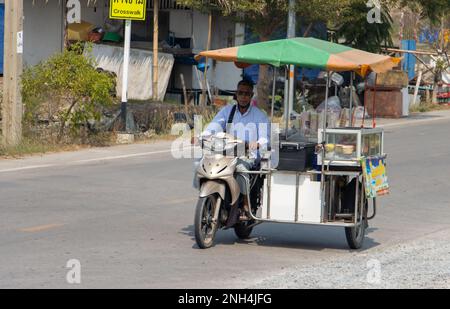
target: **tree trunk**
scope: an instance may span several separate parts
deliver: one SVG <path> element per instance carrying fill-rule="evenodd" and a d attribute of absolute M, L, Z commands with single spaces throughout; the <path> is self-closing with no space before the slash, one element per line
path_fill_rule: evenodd
<path fill-rule="evenodd" d="M 207 78 L 208 66 L 208 58 L 205 58 L 204 78 L 202 82 L 203 83 L 202 88 L 202 92 L 200 105 L 203 106 L 207 106 L 208 98 L 207 100 L 208 90 Z M 212 12 L 209 13 L 208 24 L 208 34 L 206 50 L 209 51 L 211 47 L 212 26 L 212 21 L 213 17 Z"/>
<path fill-rule="evenodd" d="M 57 142 L 60 143 L 64 134 L 65 128 L 66 123 L 68 118 L 69 118 L 71 112 L 77 102 L 76 100 L 72 102 L 65 116 L 66 117 L 63 117 L 59 133 L 57 138 Z"/>
<path fill-rule="evenodd" d="M 432 104 L 438 104 L 437 96 L 438 92 L 438 84 L 436 83 L 434 83 L 432 97 Z"/>
<path fill-rule="evenodd" d="M 258 101 L 258 106 L 262 109 L 268 111 L 270 110 L 268 102 L 269 102 L 269 98 L 270 92 L 269 93 L 270 79 L 269 69 L 268 65 L 260 65 L 259 68 L 259 75 L 257 87 Z"/>
<path fill-rule="evenodd" d="M 436 68 L 434 79 L 433 88 L 432 99 L 432 103 L 434 104 L 438 104 L 438 100 L 437 98 L 439 86 L 439 83 L 442 79 L 442 72 L 440 69 Z"/>
<path fill-rule="evenodd" d="M 257 95 L 258 107 L 264 110 L 269 113 L 270 113 L 269 95 L 270 95 L 270 81 L 269 66 L 267 65 L 259 65 L 259 74 L 257 86 Z M 269 38 L 265 36 L 261 36 L 260 41 L 264 42 L 269 40 Z"/>
<path fill-rule="evenodd" d="M 310 23 L 305 31 L 303 35 L 303 37 L 305 37 L 309 36 L 310 30 L 312 29 L 313 23 Z"/>

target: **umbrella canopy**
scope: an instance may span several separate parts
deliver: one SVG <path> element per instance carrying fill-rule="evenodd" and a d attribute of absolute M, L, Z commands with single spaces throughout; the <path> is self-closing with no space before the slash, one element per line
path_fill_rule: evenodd
<path fill-rule="evenodd" d="M 372 71 L 379 73 L 387 71 L 398 65 L 401 59 L 367 52 L 342 45 L 329 42 L 313 38 L 294 38 L 290 39 L 276 40 L 245 45 L 229 48 L 201 52 L 196 58 L 196 61 L 204 57 L 215 59 L 221 61 L 251 64 L 269 64 L 277 67 L 287 65 L 294 65 L 306 68 L 318 69 L 337 72 L 348 71 L 354 71 L 363 76 Z"/>

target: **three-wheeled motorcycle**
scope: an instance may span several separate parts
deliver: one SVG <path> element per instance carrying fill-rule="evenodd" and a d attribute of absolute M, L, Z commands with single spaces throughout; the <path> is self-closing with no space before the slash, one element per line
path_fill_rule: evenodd
<path fill-rule="evenodd" d="M 203 149 L 207 150 L 198 167 L 197 173 L 200 183 L 200 193 L 195 215 L 195 237 L 199 248 L 208 248 L 213 245 L 217 230 L 229 227 L 229 216 L 236 211 L 240 213 L 233 227 L 238 238 L 247 239 L 256 225 L 267 222 L 343 227 L 349 247 L 353 249 L 362 248 L 369 221 L 376 216 L 376 194 L 368 197 L 368 187 L 373 185 L 367 178 L 365 159 L 373 159 L 381 164 L 386 158 L 384 151 L 384 131 L 373 123 L 372 127 L 355 127 L 351 121 L 349 127 L 329 127 L 328 114 L 328 101 L 330 84 L 333 72 L 352 71 L 352 81 L 354 72 L 365 78 L 369 72 L 381 73 L 390 70 L 398 64 L 399 59 L 353 49 L 345 46 L 311 38 L 296 38 L 251 44 L 225 49 L 201 52 L 196 58 L 206 58 L 236 63 L 241 67 L 247 64 L 267 64 L 277 67 L 288 67 L 292 65 L 304 68 L 321 69 L 326 72 L 325 105 L 322 116 L 322 123 L 317 135 L 317 140 L 311 140 L 289 129 L 289 115 L 285 116 L 286 124 L 283 131 L 271 133 L 276 137 L 267 151 L 261 154 L 261 161 L 255 170 L 246 171 L 248 190 L 244 200 L 236 180 L 236 166 L 240 157 L 245 156 L 245 143 L 227 134 L 218 134 L 202 142 Z M 277 70 L 274 70 L 274 82 L 271 113 L 273 119 Z M 249 206 L 246 210 L 244 204 L 245 198 Z M 289 111 L 288 100 L 284 110 Z M 350 105 L 350 120 L 353 113 Z M 240 147 L 244 153 L 235 150 Z"/>

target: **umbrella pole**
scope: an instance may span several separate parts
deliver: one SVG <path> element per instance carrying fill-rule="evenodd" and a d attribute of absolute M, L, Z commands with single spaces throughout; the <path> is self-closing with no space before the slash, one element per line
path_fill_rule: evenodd
<path fill-rule="evenodd" d="M 325 102 L 325 106 L 323 118 L 322 143 L 321 151 L 322 153 L 321 179 L 321 200 L 323 212 L 321 213 L 325 214 L 327 213 L 326 209 L 325 192 L 325 174 L 324 176 L 325 168 L 325 150 L 326 138 L 327 120 L 328 98 L 329 92 L 330 72 L 327 72 Z"/>
<path fill-rule="evenodd" d="M 372 124 L 373 128 L 376 128 L 376 113 L 375 108 L 376 100 L 377 86 L 378 74 L 376 74 L 375 81 L 374 91 L 373 93 L 372 110 Z"/>
<path fill-rule="evenodd" d="M 284 99 L 285 105 L 285 136 L 287 141 L 288 139 L 288 131 L 290 114 L 289 111 L 289 101 L 288 97 L 289 93 L 289 87 L 290 86 L 286 87 L 286 83 L 287 85 L 289 76 L 288 75 L 288 66 L 285 66 L 285 101 Z"/>
<path fill-rule="evenodd" d="M 352 115 L 353 103 L 353 93 L 354 77 L 354 73 L 352 70 L 351 74 L 350 85 L 350 104 L 349 115 L 350 127 L 353 127 L 353 119 Z"/>
<path fill-rule="evenodd" d="M 274 65 L 273 70 L 273 87 L 272 92 L 271 109 L 271 123 L 273 123 L 274 111 L 275 98 L 276 88 L 277 70 L 277 69 Z"/>
<path fill-rule="evenodd" d="M 364 128 L 365 124 L 365 118 L 366 108 L 368 100 L 367 101 L 368 87 L 368 83 L 367 78 L 366 76 L 365 85 L 364 100 L 364 104 L 363 117 L 362 124 L 361 128 Z"/>
<path fill-rule="evenodd" d="M 323 130 L 323 134 L 327 133 L 326 132 L 327 124 L 327 117 L 328 101 L 330 82 L 330 72 L 327 72 L 326 88 L 325 97 L 326 95 L 325 102 L 325 106 L 323 119 L 322 126 Z M 323 137 L 325 138 L 325 134 Z"/>

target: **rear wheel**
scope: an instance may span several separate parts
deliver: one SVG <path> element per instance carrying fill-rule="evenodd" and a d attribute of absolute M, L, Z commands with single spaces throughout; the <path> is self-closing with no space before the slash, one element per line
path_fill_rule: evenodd
<path fill-rule="evenodd" d="M 194 221 L 195 237 L 197 245 L 202 249 L 206 249 L 212 247 L 214 243 L 215 235 L 218 228 L 218 223 L 213 223 L 214 217 L 214 213 L 217 202 L 217 196 L 211 195 L 207 197 L 199 198 L 196 208 L 195 218 Z"/>

